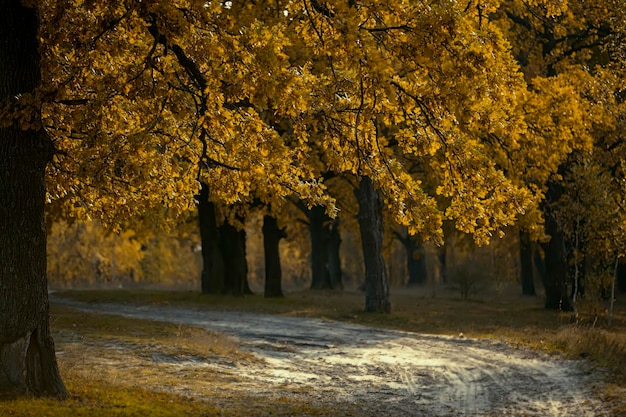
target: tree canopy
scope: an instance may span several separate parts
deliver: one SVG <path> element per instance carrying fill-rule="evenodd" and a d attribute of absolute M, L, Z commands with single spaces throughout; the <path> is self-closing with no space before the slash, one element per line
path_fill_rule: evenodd
<path fill-rule="evenodd" d="M 199 180 L 208 183 L 212 200 L 227 204 L 257 198 L 278 206 L 288 194 L 335 211 L 335 200 L 327 194 L 320 168 L 329 169 L 342 175 L 371 176 L 396 222 L 408 226 L 410 231 L 441 240 L 443 218 L 453 219 L 460 230 L 474 234 L 480 242 L 510 224 L 531 205 L 532 196 L 526 186 L 508 175 L 515 167 L 503 168 L 494 141 L 516 151 L 528 131 L 521 110 L 525 91 L 524 80 L 501 30 L 486 17 L 496 7 L 450 2 L 424 3 L 402 2 L 393 6 L 378 1 L 325 3 L 317 2 L 94 2 L 40 1 L 43 86 L 32 95 L 23 95 L 17 104 L 22 112 L 13 113 L 26 128 L 29 119 L 21 116 L 33 101 L 41 104 L 43 126 L 53 139 L 57 151 L 49 172 L 52 182 L 47 195 L 62 216 L 98 217 L 115 225 L 135 215 L 171 219 L 191 209 Z M 418 174 L 409 169 L 418 164 Z"/>

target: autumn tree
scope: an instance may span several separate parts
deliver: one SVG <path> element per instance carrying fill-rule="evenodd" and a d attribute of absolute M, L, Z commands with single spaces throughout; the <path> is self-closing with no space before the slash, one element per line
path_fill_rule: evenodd
<path fill-rule="evenodd" d="M 17 0 L 2 1 L 2 12 L 0 18 L 0 100 L 8 106 L 17 107 L 18 123 L 3 123 L 0 130 L 0 250 L 0 392 L 12 391 L 65 398 L 67 392 L 59 374 L 50 330 L 46 270 L 46 234 L 44 216 L 45 194 L 45 169 L 53 154 L 53 144 L 43 129 L 39 114 L 29 106 L 36 100 L 36 91 L 41 82 L 38 48 L 38 23 L 36 10 L 25 7 Z"/>
<path fill-rule="evenodd" d="M 393 230 L 394 237 L 401 243 L 405 250 L 406 254 L 406 264 L 408 276 L 407 285 L 422 285 L 426 283 L 428 279 L 428 276 L 426 266 L 426 255 L 423 242 L 420 242 L 416 236 L 411 236 L 406 233 L 397 230 Z"/>
<path fill-rule="evenodd" d="M 308 173 L 297 151 L 286 148 L 276 133 L 243 98 L 254 101 L 282 88 L 277 81 L 290 77 L 289 66 L 283 66 L 282 43 L 274 42 L 272 29 L 253 22 L 251 27 L 234 29 L 221 4 L 189 3 L 176 5 L 148 2 L 104 2 L 42 1 L 25 8 L 17 1 L 4 1 L 1 32 L 2 122 L 0 145 L 3 153 L 1 175 L 2 220 L 0 336 L 3 371 L 0 377 L 1 389 L 61 396 L 67 395 L 58 373 L 49 331 L 43 210 L 46 200 L 53 202 L 57 217 L 97 218 L 115 230 L 139 217 L 161 227 L 192 210 L 198 179 L 208 182 L 216 199 L 228 203 L 247 197 L 253 187 L 264 190 L 268 198 L 279 200 L 292 193 L 325 205 L 317 180 Z M 44 182 L 47 167 L 51 181 L 46 193 Z M 42 54 L 41 72 L 39 64 L 39 50 Z M 37 39 L 44 41 L 40 50 Z"/>
<path fill-rule="evenodd" d="M 285 229 L 279 226 L 277 219 L 270 214 L 265 214 L 263 220 L 263 224 L 262 228 L 265 266 L 265 283 L 264 296 L 270 298 L 284 296 L 282 286 L 282 271 L 280 259 L 279 242 L 286 237 Z"/>
<path fill-rule="evenodd" d="M 220 205 L 209 200 L 209 186 L 202 182 L 200 193 L 196 195 L 202 253 L 201 289 L 203 293 L 229 293 L 235 295 L 251 294 L 247 279 L 248 270 L 246 256 L 245 222 L 242 215 L 237 216 L 235 221 L 230 220 L 228 213 L 219 213 Z M 245 211 L 243 204 L 238 204 L 239 211 Z"/>
<path fill-rule="evenodd" d="M 144 272 L 142 266 L 144 256 L 147 252 L 143 246 L 150 240 L 146 237 L 142 243 L 131 229 L 119 234 L 110 233 L 104 229 L 96 222 L 76 222 L 72 223 L 56 223 L 49 228 L 47 257 L 48 261 L 48 278 L 50 283 L 69 286 L 85 284 L 111 284 L 122 285 L 127 283 L 140 282 L 144 280 Z M 163 268 L 163 274 L 171 273 L 172 268 Z M 172 259 L 161 259 L 163 265 Z"/>
<path fill-rule="evenodd" d="M 516 94 L 524 89 L 523 81 L 498 29 L 483 19 L 484 9 L 453 3 L 432 5 L 405 3 L 392 5 L 371 1 L 327 3 L 313 2 L 287 7 L 297 38 L 292 41 L 295 47 L 308 51 L 300 55 L 303 78 L 310 79 L 314 112 L 304 108 L 292 118 L 295 132 L 310 142 L 321 143 L 330 168 L 337 173 L 357 176 L 359 185 L 360 219 L 364 250 L 374 252 L 367 259 L 366 307 L 367 311 L 389 311 L 388 294 L 383 262 L 380 256 L 382 209 L 388 210 L 396 222 L 409 228 L 410 233 L 440 240 L 442 219 L 453 219 L 459 229 L 473 234 L 480 241 L 485 241 L 504 226 L 513 222 L 529 203 L 530 195 L 522 185 L 511 182 L 494 160 L 492 146 L 483 138 L 492 135 L 514 147 L 525 127 L 517 108 Z M 424 179 L 410 174 L 399 153 L 421 161 L 436 186 L 430 190 L 423 187 Z M 307 66 L 303 56 L 312 61 Z"/>
<path fill-rule="evenodd" d="M 219 239 L 216 210 L 214 202 L 209 201 L 209 190 L 207 185 L 203 183 L 197 198 L 199 226 L 201 241 L 202 260 L 203 264 L 201 274 L 201 290 L 203 294 L 214 293 L 220 293 L 223 289 L 223 278 L 224 272 L 223 257 L 219 245 Z"/>
<path fill-rule="evenodd" d="M 582 224 L 594 224 L 592 211 L 584 206 L 584 219 L 578 191 L 579 187 L 570 187 L 579 180 L 591 190 L 599 190 L 608 184 L 591 186 L 583 173 L 594 164 L 604 167 L 616 181 L 611 193 L 599 193 L 592 198 L 602 206 L 608 197 L 615 204 L 615 197 L 619 195 L 620 172 L 613 158 L 622 154 L 619 130 L 620 99 L 623 59 L 620 43 L 624 33 L 624 17 L 621 2 L 572 2 L 558 6 L 505 1 L 501 10 L 499 22 L 504 28 L 530 85 L 531 98 L 525 106 L 530 110 L 528 119 L 533 137 L 543 145 L 544 155 L 522 172 L 525 180 L 533 184 L 540 196 L 542 214 L 545 219 L 545 232 L 550 238 L 543 244 L 546 264 L 546 308 L 568 308 L 571 301 L 567 289 L 573 287 L 580 289 L 579 280 L 584 269 L 581 263 L 590 242 L 584 242 L 580 239 L 583 234 L 580 228 Z M 542 233 L 530 232 L 535 238 L 523 237 L 523 241 L 541 239 Z M 522 253 L 523 259 L 531 259 L 531 255 Z M 597 175 L 598 181 L 604 181 L 604 175 Z M 531 272 L 533 267 L 527 267 L 525 271 Z M 526 245 L 522 248 L 527 250 L 532 246 Z"/>

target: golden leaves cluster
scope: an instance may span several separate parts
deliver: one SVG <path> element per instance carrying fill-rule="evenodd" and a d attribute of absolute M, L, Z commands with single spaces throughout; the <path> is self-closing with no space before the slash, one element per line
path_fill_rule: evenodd
<path fill-rule="evenodd" d="M 392 5 L 375 1 L 365 1 L 352 5 L 344 2 L 329 4 L 327 13 L 312 4 L 302 9 L 292 3 L 290 11 L 301 48 L 306 48 L 312 61 L 309 68 L 314 111 L 298 122 L 308 125 L 310 141 L 319 142 L 326 164 L 339 173 L 370 176 L 384 195 L 388 209 L 398 223 L 408 225 L 412 233 L 440 239 L 443 218 L 453 219 L 460 229 L 474 234 L 477 240 L 485 242 L 492 233 L 511 223 L 529 206 L 530 194 L 522 185 L 512 183 L 497 165 L 491 147 L 484 138 L 490 134 L 514 146 L 525 127 L 518 112 L 518 97 L 525 89 L 518 68 L 508 51 L 508 45 L 497 28 L 487 22 L 479 25 L 478 17 L 454 3 L 431 3 L 403 2 Z"/>
<path fill-rule="evenodd" d="M 427 238 L 442 239 L 442 221 L 449 219 L 482 243 L 536 207 L 545 181 L 568 152 L 587 143 L 588 109 L 601 113 L 591 102 L 570 100 L 585 95 L 562 78 L 543 76 L 547 61 L 538 59 L 540 51 L 531 48 L 525 80 L 513 55 L 523 53 L 512 26 L 499 25 L 490 18 L 505 3 L 521 8 L 517 2 L 386 2 L 378 0 L 328 2 L 312 1 L 207 2 L 194 0 L 101 2 L 77 0 L 46 0 L 41 2 L 44 90 L 43 123 L 60 152 L 49 172 L 54 179 L 48 195 L 64 215 L 95 216 L 113 224 L 137 215 L 165 222 L 191 211 L 199 180 L 209 184 L 212 200 L 227 204 L 259 200 L 278 207 L 291 195 L 312 204 L 326 204 L 332 213 L 341 195 L 330 196 L 322 178 L 327 170 L 346 178 L 369 176 L 381 191 L 391 218 Z M 563 3 L 546 0 L 541 2 L 545 19 L 568 15 Z M 588 84 L 585 73 L 567 72 Z"/>

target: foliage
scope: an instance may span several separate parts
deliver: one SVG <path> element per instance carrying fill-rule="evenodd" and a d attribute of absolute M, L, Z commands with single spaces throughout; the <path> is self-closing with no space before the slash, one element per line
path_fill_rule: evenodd
<path fill-rule="evenodd" d="M 163 235 L 155 237 L 144 243 L 144 254 L 140 266 L 143 273 L 143 279 L 142 284 L 156 284 L 170 286 L 192 288 L 197 288 L 201 269 L 201 262 L 198 243 L 192 240 L 180 238 L 175 235 Z"/>
<path fill-rule="evenodd" d="M 96 221 L 54 224 L 48 238 L 48 276 L 51 284 L 58 287 L 103 286 L 125 286 L 158 284 L 168 286 L 189 286 L 191 282 L 195 282 L 200 274 L 199 257 L 193 241 L 170 234 L 164 234 L 157 236 L 137 236 L 131 229 L 118 234 L 105 229 Z"/>
<path fill-rule="evenodd" d="M 297 32 L 314 57 L 311 72 L 316 76 L 315 95 L 320 111 L 299 122 L 310 128 L 300 128 L 299 132 L 321 140 L 326 151 L 325 160 L 334 171 L 370 176 L 383 192 L 388 208 L 398 223 L 408 225 L 411 232 L 440 239 L 442 218 L 447 217 L 457 219 L 457 227 L 468 232 L 475 232 L 477 240 L 486 241 L 492 232 L 511 222 L 527 203 L 528 193 L 508 181 L 490 157 L 490 149 L 480 138 L 487 134 L 501 135 L 504 141 L 514 141 L 523 127 L 514 114 L 516 89 L 521 88 L 520 78 L 497 29 L 490 25 L 481 26 L 476 13 L 462 13 L 461 5 L 450 2 L 430 6 L 408 3 L 396 4 L 392 7 L 379 2 L 341 3 L 333 5 L 328 13 L 314 6 L 298 21 Z M 423 185 L 426 178 L 414 178 L 389 145 L 401 154 L 416 158 L 436 184 L 428 190 Z M 437 194 L 448 198 L 447 209 L 442 213 L 436 201 Z M 290 16 L 303 12 L 292 5 Z"/>
<path fill-rule="evenodd" d="M 601 300 L 611 286 L 617 260 L 622 256 L 624 236 L 621 205 L 624 198 L 622 161 L 624 156 L 623 137 L 624 46 L 625 22 L 623 6 L 620 1 L 571 1 L 556 14 L 542 5 L 513 0 L 507 0 L 495 18 L 511 42 L 513 53 L 520 64 L 530 88 L 529 97 L 524 106 L 528 115 L 526 119 L 531 133 L 528 139 L 540 145 L 530 152 L 525 151 L 519 156 L 537 162 L 529 164 L 520 176 L 532 184 L 542 204 L 543 215 L 553 218 L 564 235 L 572 282 L 574 306 L 583 296 L 587 306 L 596 311 L 604 310 Z M 541 238 L 542 231 L 530 227 L 531 234 L 537 239 Z"/>
<path fill-rule="evenodd" d="M 205 3 L 189 0 L 177 2 L 105 2 L 41 0 L 40 9 L 44 85 L 32 98 L 24 97 L 20 103 L 25 106 L 31 101 L 41 104 L 44 127 L 54 141 L 57 153 L 48 173 L 53 180 L 48 196 L 58 217 L 98 218 L 106 225 L 118 227 L 138 216 L 161 228 L 191 210 L 199 179 L 208 183 L 212 200 L 226 204 L 258 198 L 279 207 L 287 195 L 326 205 L 331 213 L 335 210 L 334 200 L 325 192 L 319 164 L 345 175 L 370 176 L 382 193 L 395 221 L 426 237 L 441 238 L 442 219 L 454 219 L 458 228 L 484 242 L 518 217 L 531 203 L 531 195 L 521 184 L 512 182 L 501 168 L 486 137 L 494 136 L 514 147 L 525 129 L 517 101 L 525 86 L 500 30 L 482 17 L 498 5 L 471 7 L 456 2 L 387 4 L 379 1 L 339 2 L 328 6 L 318 2 Z M 424 175 L 413 176 L 405 164 L 408 157 L 423 167 Z M 314 149 L 323 152 L 318 162 L 310 156 Z"/>
<path fill-rule="evenodd" d="M 140 267 L 144 254 L 141 248 L 141 243 L 134 239 L 133 231 L 127 231 L 119 235 L 108 233 L 96 222 L 87 223 L 74 223 L 70 225 L 62 223 L 54 225 L 48 239 L 48 275 L 51 283 L 67 285 L 103 284 L 107 282 L 113 284 L 126 281 L 140 281 L 143 277 L 143 273 Z"/>
<path fill-rule="evenodd" d="M 287 148 L 275 130 L 262 120 L 262 114 L 252 107 L 277 94 L 291 77 L 279 37 L 273 36 L 272 28 L 254 20 L 233 21 L 231 12 L 218 3 L 184 2 L 180 4 L 128 2 L 122 3 L 47 2 L 40 3 L 44 60 L 43 118 L 48 132 L 53 138 L 58 152 L 49 174 L 55 179 L 48 198 L 61 204 L 61 215 L 98 217 L 107 224 L 122 224 L 133 214 L 166 224 L 165 219 L 183 215 L 192 208 L 198 180 L 207 181 L 216 200 L 228 203 L 244 199 L 256 188 L 265 200 L 277 200 L 293 192 L 312 199 L 320 199 L 316 180 L 308 175 L 297 150 Z"/>

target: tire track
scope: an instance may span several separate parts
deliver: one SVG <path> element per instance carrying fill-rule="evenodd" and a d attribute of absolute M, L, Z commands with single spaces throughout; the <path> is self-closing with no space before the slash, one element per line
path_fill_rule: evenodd
<path fill-rule="evenodd" d="M 228 371 L 237 372 L 260 390 L 281 390 L 285 395 L 294 390 L 310 392 L 311 400 L 353 404 L 363 410 L 362 415 L 433 416 L 601 416 L 610 414 L 592 394 L 592 385 L 600 381 L 600 377 L 590 372 L 582 362 L 561 360 L 489 341 L 416 334 L 378 329 L 317 319 L 228 312 L 205 311 L 163 306 L 137 306 L 117 304 L 89 304 L 51 297 L 53 302 L 81 310 L 197 326 L 227 334 L 238 339 L 242 346 L 263 360 L 261 364 L 251 364 L 243 368 Z"/>

